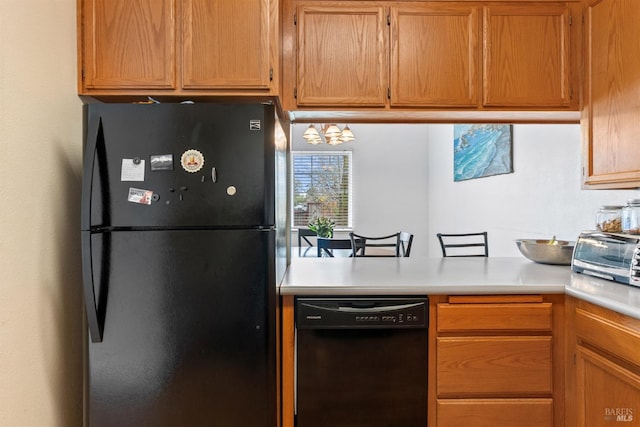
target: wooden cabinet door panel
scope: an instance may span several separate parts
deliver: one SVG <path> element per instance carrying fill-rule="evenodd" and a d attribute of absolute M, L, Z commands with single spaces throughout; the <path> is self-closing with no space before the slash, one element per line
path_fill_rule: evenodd
<path fill-rule="evenodd" d="M 175 22 L 175 0 L 86 0 L 84 4 L 83 19 L 84 42 L 82 47 L 84 51 L 83 59 L 84 86 L 93 89 L 142 88 L 157 89 L 175 89 L 175 39 L 176 35 Z"/>
<path fill-rule="evenodd" d="M 357 6 L 346 5 L 330 6 L 300 6 L 297 10 L 298 41 L 297 80 L 297 104 L 303 106 L 326 106 L 341 105 L 364 106 L 384 106 L 386 101 L 387 87 L 387 50 L 388 38 L 384 7 L 357 3 Z"/>
<path fill-rule="evenodd" d="M 539 108 L 546 107 L 564 107 L 570 105 L 570 88 L 569 25 L 570 9 L 563 4 L 528 5 L 524 4 L 493 5 L 484 7 L 484 80 L 483 105 L 498 107 L 518 106 Z"/>
<path fill-rule="evenodd" d="M 268 89 L 270 80 L 269 45 L 269 0 L 184 0 L 182 17 L 183 42 L 182 55 L 182 86 L 189 89 L 208 88 L 247 88 Z"/>
<path fill-rule="evenodd" d="M 479 6 L 438 4 L 432 6 L 418 5 L 414 6 L 406 5 L 391 8 L 391 106 L 440 106 L 445 107 L 476 106 L 478 102 L 478 92 L 480 55 L 479 44 Z"/>
<path fill-rule="evenodd" d="M 508 337 L 437 337 L 436 363 L 437 387 L 438 397 L 502 395 L 503 396 L 522 394 L 550 395 L 552 391 L 552 338 L 548 336 L 533 336 L 521 337 L 512 336 Z"/>
<path fill-rule="evenodd" d="M 577 338 L 582 341 L 594 344 L 603 349 L 640 366 L 640 354 L 638 346 L 640 343 L 640 334 L 636 331 L 626 327 L 620 323 L 580 308 L 575 309 L 575 333 Z"/>
<path fill-rule="evenodd" d="M 584 176 L 585 183 L 590 184 L 631 182 L 631 185 L 619 185 L 624 187 L 640 185 L 640 146 L 638 142 L 640 131 L 640 65 L 640 2 L 632 0 L 592 0 L 587 4 L 585 20 L 585 72 L 583 93 L 585 97 L 582 115 L 584 149 L 586 156 Z"/>
<path fill-rule="evenodd" d="M 508 427 L 549 427 L 553 425 L 553 400 L 549 398 L 540 398 L 526 399 L 437 399 L 437 427 L 483 426 Z"/>
<path fill-rule="evenodd" d="M 576 362 L 577 382 L 577 398 L 578 404 L 577 425 L 587 427 L 605 427 L 613 425 L 636 425 L 639 416 L 638 411 L 640 407 L 640 375 L 629 370 L 596 353 L 578 345 Z"/>
<path fill-rule="evenodd" d="M 493 331 L 552 331 L 552 303 L 525 304 L 438 304 L 437 332 L 455 332 L 488 330 Z"/>

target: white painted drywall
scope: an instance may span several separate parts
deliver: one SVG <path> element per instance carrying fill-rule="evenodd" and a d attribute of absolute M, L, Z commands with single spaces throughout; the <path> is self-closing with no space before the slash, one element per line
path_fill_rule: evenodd
<path fill-rule="evenodd" d="M 82 353 L 85 344 L 80 275 L 80 249 L 79 220 L 82 131 L 82 104 L 77 95 L 76 0 L 2 0 L 0 4 L 0 166 L 0 427 L 78 427 L 82 425 Z"/>

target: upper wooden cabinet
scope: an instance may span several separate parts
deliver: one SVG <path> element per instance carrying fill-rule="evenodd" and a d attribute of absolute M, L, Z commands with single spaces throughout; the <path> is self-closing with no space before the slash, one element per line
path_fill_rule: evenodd
<path fill-rule="evenodd" d="M 572 104 L 572 96 L 570 58 L 570 32 L 571 16 L 569 7 L 563 3 L 541 5 L 515 4 L 491 5 L 484 8 L 484 78 L 483 105 L 489 107 L 566 107 Z"/>
<path fill-rule="evenodd" d="M 363 106 L 384 106 L 387 92 L 387 25 L 384 7 L 359 2 L 329 6 L 302 5 L 298 8 L 297 19 L 297 62 L 298 66 L 297 81 L 297 97 L 299 105 L 312 106 L 356 105 Z"/>
<path fill-rule="evenodd" d="M 279 17 L 278 0 L 80 0 L 79 5 L 79 52 L 80 64 L 79 93 L 85 95 L 209 95 L 213 94 L 236 95 L 252 94 L 277 95 L 279 78 Z"/>
<path fill-rule="evenodd" d="M 268 89 L 270 80 L 269 0 L 184 0 L 182 14 L 182 88 L 200 88 L 204 89 L 222 87 L 231 88 Z"/>
<path fill-rule="evenodd" d="M 572 42 L 575 31 L 572 27 L 572 9 L 579 9 L 579 4 L 560 2 L 530 2 L 406 1 L 394 2 L 285 0 L 283 22 L 283 64 L 285 64 L 283 94 L 285 109 L 293 110 L 320 107 L 375 107 L 384 109 L 437 108 L 484 110 L 578 110 L 580 100 L 572 95 L 578 80 L 573 70 Z"/>
<path fill-rule="evenodd" d="M 81 73 L 81 93 L 86 89 L 150 88 L 175 89 L 176 41 L 175 0 L 125 0 L 119 1 L 87 0 L 80 3 L 82 36 L 80 43 Z"/>
<path fill-rule="evenodd" d="M 640 145 L 638 141 L 640 133 L 640 57 L 640 2 L 633 0 L 591 0 L 586 3 L 585 16 L 585 41 L 583 103 L 581 114 L 581 123 L 584 159 L 583 164 L 583 178 L 586 185 L 596 188 L 627 188 L 640 186 Z"/>
<path fill-rule="evenodd" d="M 410 106 L 473 107 L 477 105 L 479 97 L 480 56 L 479 7 L 465 4 L 409 4 L 392 7 L 390 11 L 391 41 L 391 64 L 390 73 L 391 79 L 390 102 L 391 106 Z"/>

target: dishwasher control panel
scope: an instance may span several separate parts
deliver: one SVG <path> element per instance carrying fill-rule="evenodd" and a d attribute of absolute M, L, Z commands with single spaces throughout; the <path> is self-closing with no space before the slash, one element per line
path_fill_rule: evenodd
<path fill-rule="evenodd" d="M 394 297 L 363 297 L 337 298 L 297 297 L 295 305 L 296 328 L 301 329 L 324 329 L 383 328 L 428 328 L 428 298 Z"/>

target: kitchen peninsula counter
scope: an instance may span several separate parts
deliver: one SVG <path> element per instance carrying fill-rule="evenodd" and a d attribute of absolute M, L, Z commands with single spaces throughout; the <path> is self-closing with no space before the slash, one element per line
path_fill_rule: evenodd
<path fill-rule="evenodd" d="M 570 266 L 539 265 L 521 257 L 426 258 L 293 258 L 280 289 L 280 295 L 438 295 L 553 294 L 567 294 L 635 318 L 640 319 L 640 289 L 571 272 Z"/>

